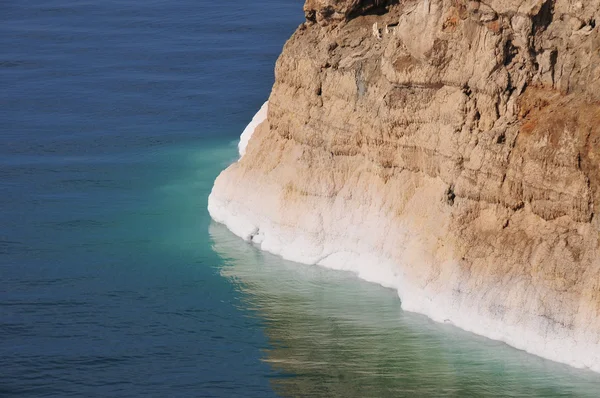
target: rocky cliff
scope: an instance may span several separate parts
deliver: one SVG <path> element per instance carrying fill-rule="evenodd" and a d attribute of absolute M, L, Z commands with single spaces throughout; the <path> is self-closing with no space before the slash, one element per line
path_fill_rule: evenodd
<path fill-rule="evenodd" d="M 397 289 L 404 308 L 510 344 L 547 358 L 600 371 L 600 38 L 600 1 L 550 0 L 307 0 L 304 9 L 307 18 L 288 42 L 276 65 L 276 81 L 269 100 L 268 118 L 256 128 L 242 158 L 219 175 L 209 200 L 209 211 L 215 220 L 224 223 L 236 234 L 288 259 L 356 272 L 360 277 Z"/>

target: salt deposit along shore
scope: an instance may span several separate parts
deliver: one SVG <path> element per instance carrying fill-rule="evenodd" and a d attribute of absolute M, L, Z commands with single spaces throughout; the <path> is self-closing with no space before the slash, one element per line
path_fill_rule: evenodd
<path fill-rule="evenodd" d="M 268 105 L 268 101 L 266 101 L 259 110 L 248 125 L 241 134 L 238 146 L 238 150 L 240 155 L 240 158 L 244 156 L 249 141 L 257 126 L 267 119 Z"/>
<path fill-rule="evenodd" d="M 323 2 L 306 1 L 307 20 L 287 43 L 277 63 L 275 84 L 270 98 L 245 131 L 239 145 L 241 158 L 218 177 L 208 201 L 210 215 L 237 235 L 287 259 L 356 273 L 359 277 L 397 290 L 404 308 L 511 345 L 548 359 L 600 372 L 600 135 L 600 82 L 592 76 L 600 64 L 600 54 L 587 51 L 593 40 L 600 39 L 596 28 L 585 28 L 585 21 L 600 15 L 598 2 L 578 8 L 576 2 L 556 0 L 549 10 L 545 2 L 517 1 L 482 4 L 436 1 L 411 1 L 386 6 L 375 13 L 363 2 L 332 2 L 335 13 L 322 13 Z M 374 23 L 384 27 L 398 22 L 393 35 L 372 35 Z"/>

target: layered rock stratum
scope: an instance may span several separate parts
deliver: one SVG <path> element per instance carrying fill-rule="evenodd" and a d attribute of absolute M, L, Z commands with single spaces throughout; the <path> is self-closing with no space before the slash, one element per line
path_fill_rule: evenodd
<path fill-rule="evenodd" d="M 363 278 L 398 290 L 403 307 L 550 359 L 600 372 L 600 32 L 600 0 L 577 1 L 571 0 L 307 0 L 304 9 L 307 19 L 287 42 L 275 68 L 276 79 L 269 101 L 267 119 L 258 125 L 247 145 L 245 155 L 218 176 L 209 200 L 209 211 L 215 220 L 225 224 L 236 234 L 290 260 L 355 272 Z"/>

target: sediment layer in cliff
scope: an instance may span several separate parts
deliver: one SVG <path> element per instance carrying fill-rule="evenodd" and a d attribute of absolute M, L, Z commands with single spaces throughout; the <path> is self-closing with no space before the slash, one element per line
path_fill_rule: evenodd
<path fill-rule="evenodd" d="M 219 175 L 208 203 L 212 217 L 239 235 L 289 259 L 352 271 L 365 279 L 398 289 L 403 307 L 516 346 L 547 358 L 600 371 L 600 44 L 600 1 L 544 0 L 407 0 L 403 1 L 307 0 L 304 8 L 307 18 L 288 42 L 276 65 L 276 81 L 269 99 L 268 116 L 254 131 L 243 158 Z"/>

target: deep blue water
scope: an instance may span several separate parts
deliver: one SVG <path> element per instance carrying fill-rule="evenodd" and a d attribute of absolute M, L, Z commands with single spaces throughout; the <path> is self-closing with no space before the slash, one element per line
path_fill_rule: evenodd
<path fill-rule="evenodd" d="M 240 305 L 240 293 L 219 272 L 219 259 L 207 245 L 209 219 L 205 209 L 207 192 L 218 172 L 236 153 L 231 143 L 268 95 L 273 79 L 273 66 L 282 46 L 302 18 L 299 1 L 161 1 L 123 0 L 115 1 L 22 0 L 0 2 L 0 395 L 170 396 L 175 395 L 272 396 L 269 379 L 278 375 L 260 360 L 266 341 L 258 320 Z"/>
<path fill-rule="evenodd" d="M 216 174 L 236 158 L 236 137 L 268 96 L 273 80 L 273 66 L 281 47 L 302 19 L 302 0 L 212 1 L 123 0 L 117 1 L 18 0 L 0 2 L 0 396 L 223 396 L 267 397 L 272 396 L 596 396 L 599 376 L 555 364 L 403 311 L 395 293 L 363 282 L 349 275 L 293 264 L 259 252 L 210 222 L 206 209 L 206 198 Z"/>

